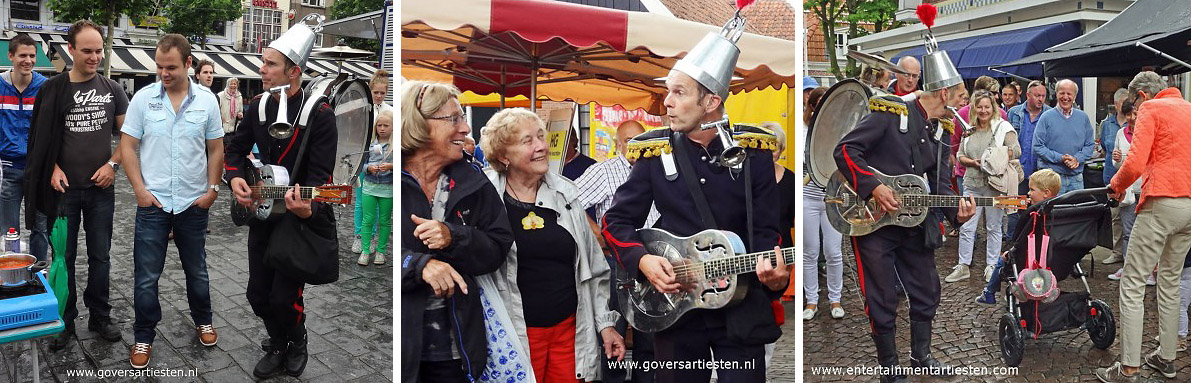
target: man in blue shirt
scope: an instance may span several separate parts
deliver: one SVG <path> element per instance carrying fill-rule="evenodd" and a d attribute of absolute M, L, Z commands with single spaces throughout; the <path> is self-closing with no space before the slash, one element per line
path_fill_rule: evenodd
<path fill-rule="evenodd" d="M 26 34 L 18 34 L 9 41 L 8 57 L 12 65 L 12 70 L 0 74 L 0 163 L 3 167 L 0 197 L 0 231 L 6 232 L 10 228 L 15 228 L 18 234 L 21 230 L 20 219 L 20 209 L 23 196 L 22 192 L 27 151 L 27 139 L 29 135 L 30 121 L 38 92 L 47 78 L 33 70 L 36 60 L 37 45 L 35 41 Z M 47 241 L 45 217 L 39 214 L 35 227 L 28 236 L 31 247 L 29 251 L 39 260 L 46 260 Z"/>
<path fill-rule="evenodd" d="M 1043 82 L 1035 80 L 1030 82 L 1026 88 L 1026 102 L 1010 108 L 1007 119 L 1017 132 L 1021 151 L 1020 161 L 1023 168 L 1023 172 L 1026 176 L 1019 185 L 1019 194 L 1024 195 L 1029 192 L 1028 176 L 1036 170 L 1037 164 L 1032 146 L 1035 127 L 1042 114 L 1051 108 L 1046 103 L 1047 89 Z M 1008 227 L 1015 228 L 1020 214 L 1013 213 L 1008 215 Z M 1012 240 L 1013 230 L 1004 230 L 1004 241 L 1008 242 Z"/>
<path fill-rule="evenodd" d="M 163 269 L 168 242 L 167 235 L 172 229 L 185 275 L 188 301 L 200 344 L 214 347 L 218 338 L 213 326 L 209 281 L 205 259 L 205 235 L 210 207 L 216 199 L 223 165 L 223 133 L 217 98 L 209 89 L 191 81 L 187 75 L 190 65 L 190 45 L 182 35 L 168 34 L 158 42 L 155 57 L 159 81 L 144 88 L 132 98 L 122 133 L 122 156 L 126 159 L 126 172 L 137 201 L 137 209 L 134 243 L 134 301 L 135 321 L 133 325 L 135 341 L 130 357 L 132 368 L 142 369 L 148 365 L 156 325 L 161 319 L 157 285 Z M 140 157 L 135 156 L 139 145 Z"/>
<path fill-rule="evenodd" d="M 1038 168 L 1049 168 L 1059 173 L 1062 179 L 1062 188 L 1060 194 L 1083 188 L 1083 163 L 1093 155 L 1094 145 L 1094 132 L 1090 118 L 1086 113 L 1073 107 L 1078 89 L 1077 84 L 1070 80 L 1061 80 L 1056 86 L 1058 107 L 1044 113 L 1039 117 L 1034 132 L 1033 149 Z"/>

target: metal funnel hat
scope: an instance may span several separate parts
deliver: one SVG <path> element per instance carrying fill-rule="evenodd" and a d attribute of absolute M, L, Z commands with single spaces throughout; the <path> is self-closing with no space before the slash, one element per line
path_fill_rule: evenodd
<path fill-rule="evenodd" d="M 301 21 L 292 26 L 283 34 L 268 45 L 268 48 L 276 49 L 304 71 L 307 69 L 307 62 L 315 42 L 316 37 L 316 33 L 321 32 L 325 18 L 320 14 L 314 14 L 312 13 L 303 18 Z M 306 24 L 306 20 L 315 19 L 317 24 L 312 28 Z"/>
<path fill-rule="evenodd" d="M 682 59 L 675 63 L 672 72 L 677 71 L 688 75 L 715 94 L 726 100 L 729 94 L 730 84 L 740 52 L 735 43 L 743 33 L 745 19 L 738 15 L 725 25 L 719 33 L 709 33 Z"/>
<path fill-rule="evenodd" d="M 923 89 L 929 92 L 947 88 L 962 83 L 962 79 L 949 57 L 946 51 L 934 51 L 923 56 L 922 65 Z"/>

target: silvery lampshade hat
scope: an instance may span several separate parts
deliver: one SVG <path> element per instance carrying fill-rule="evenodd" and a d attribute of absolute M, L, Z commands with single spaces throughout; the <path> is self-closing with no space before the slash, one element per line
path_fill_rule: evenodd
<path fill-rule="evenodd" d="M 267 46 L 280 52 L 304 71 L 307 69 L 307 62 L 316 39 L 316 33 L 321 32 L 323 26 L 324 16 L 320 14 L 312 14 L 308 15 L 275 40 Z M 317 23 L 313 28 L 307 25 L 306 20 L 315 19 Z"/>
<path fill-rule="evenodd" d="M 933 36 L 932 28 L 938 11 L 933 5 L 923 4 L 918 7 L 917 12 L 919 18 L 927 28 L 925 36 L 925 46 L 927 54 L 922 59 L 922 69 L 923 89 L 929 92 L 947 88 L 962 83 L 962 79 L 946 51 L 938 50 L 938 44 Z"/>
<path fill-rule="evenodd" d="M 735 44 L 743 33 L 745 23 L 745 19 L 738 15 L 727 23 L 719 33 L 709 33 L 682 59 L 675 64 L 672 70 L 686 74 L 715 94 L 724 99 L 728 98 L 730 86 L 736 64 L 740 54 L 740 50 Z"/>

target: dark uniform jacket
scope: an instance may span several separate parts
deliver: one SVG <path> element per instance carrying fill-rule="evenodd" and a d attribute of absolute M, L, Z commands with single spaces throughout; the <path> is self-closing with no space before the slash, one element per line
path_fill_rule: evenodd
<path fill-rule="evenodd" d="M 629 157 L 640 157 L 634 165 L 627 181 L 616 190 L 612 205 L 603 218 L 602 230 L 616 262 L 627 274 L 620 274 L 648 283 L 638 271 L 638 262 L 647 252 L 635 230 L 644 226 L 651 204 L 655 204 L 660 217 L 653 227 L 680 236 L 689 236 L 708 228 L 702 221 L 684 177 L 697 177 L 719 229 L 734 232 L 745 242 L 749 252 L 771 250 L 778 242 L 778 217 L 779 203 L 771 152 L 774 138 L 764 130 L 750 128 L 736 137 L 747 150 L 753 186 L 753 236 L 755 243 L 750 245 L 746 221 L 744 173 L 732 179 L 729 169 L 708 163 L 724 149 L 718 137 L 706 149 L 682 134 L 672 143 L 670 128 L 646 132 L 634 138 L 628 146 Z M 702 313 L 710 325 L 726 325 L 728 338 L 747 344 L 760 344 L 772 342 L 780 336 L 769 301 L 782 293 L 769 290 L 760 283 L 754 272 L 737 276 L 738 288 L 749 289 L 743 301 L 726 309 Z M 660 155 L 673 151 L 672 145 L 684 145 L 697 174 L 679 174 L 675 180 L 667 180 Z M 685 315 L 675 326 L 680 325 L 705 310 L 696 310 Z"/>
<path fill-rule="evenodd" d="M 933 195 L 956 195 L 950 187 L 950 168 L 947 164 L 950 152 L 945 145 L 950 142 L 949 123 L 945 118 L 938 126 L 927 118 L 925 111 L 917 100 L 907 103 L 895 96 L 876 96 L 870 99 L 870 113 L 859 121 L 854 129 L 844 136 L 835 149 L 834 156 L 838 168 L 844 177 L 855 189 L 861 198 L 867 200 L 880 182 L 869 169 L 875 169 L 889 176 L 913 174 L 925 177 Z M 926 231 L 929 249 L 936 249 L 941 243 L 941 235 L 939 213 L 928 215 L 922 226 Z M 956 208 L 942 208 L 940 212 L 952 223 L 956 222 Z M 901 131 L 901 116 L 908 117 L 905 133 Z M 936 139 L 937 129 L 943 129 L 940 138 Z"/>
<path fill-rule="evenodd" d="M 275 99 L 266 104 L 266 123 L 262 125 L 258 121 L 259 102 L 264 98 L 258 94 L 244 110 L 244 116 L 225 150 L 225 181 L 238 177 L 243 178 L 248 164 L 247 156 L 255 143 L 259 147 L 259 158 L 263 163 L 282 166 L 290 172 L 291 184 L 295 183 L 305 186 L 318 186 L 329 183 L 334 169 L 338 135 L 335 114 L 328 104 L 324 102 L 314 108 L 306 126 L 295 126 L 293 134 L 289 139 L 276 139 L 269 135 L 267 127 L 276 119 L 278 103 Z M 287 99 L 287 121 L 296 122 L 306 98 L 300 93 Z M 301 163 L 300 174 L 293 173 L 297 158 L 297 154 L 306 135 L 305 129 L 310 129 L 304 158 Z M 316 215 L 327 206 L 320 202 L 313 202 L 311 211 Z"/>

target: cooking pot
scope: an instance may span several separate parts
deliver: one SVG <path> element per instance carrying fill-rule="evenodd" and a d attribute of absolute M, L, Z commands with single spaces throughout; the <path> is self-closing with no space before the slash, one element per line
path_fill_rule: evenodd
<path fill-rule="evenodd" d="M 45 269 L 48 264 L 44 261 L 39 261 L 33 256 L 28 254 L 10 253 L 11 254 L 0 255 L 0 287 L 10 288 L 23 286 L 34 279 L 34 273 Z"/>

